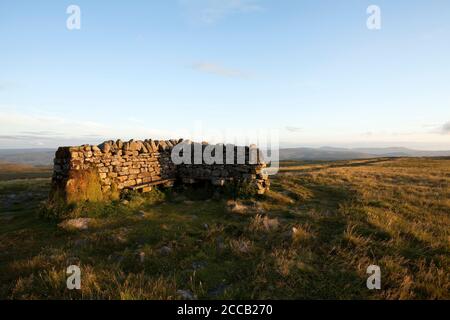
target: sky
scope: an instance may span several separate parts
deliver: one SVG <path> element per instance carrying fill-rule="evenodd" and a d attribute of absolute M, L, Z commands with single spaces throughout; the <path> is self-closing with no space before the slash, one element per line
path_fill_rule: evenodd
<path fill-rule="evenodd" d="M 96 143 L 111 139 L 176 138 L 190 136 L 201 131 L 205 139 L 218 140 L 226 131 L 241 135 L 257 132 L 277 132 L 281 147 L 307 146 L 372 147 L 400 146 L 431 150 L 450 150 L 450 1 L 446 0 L 281 0 L 247 0 L 61 1 L 1 0 L 0 5 L 0 148 L 29 148 Z M 367 27 L 369 5 L 380 7 L 381 29 L 372 30 Z M 67 20 L 72 16 L 66 10 L 71 4 L 80 7 L 80 29 L 67 29 Z"/>

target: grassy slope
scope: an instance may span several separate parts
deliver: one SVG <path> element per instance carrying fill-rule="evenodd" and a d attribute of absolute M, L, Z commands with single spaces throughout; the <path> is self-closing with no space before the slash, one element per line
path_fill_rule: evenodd
<path fill-rule="evenodd" d="M 51 177 L 53 168 L 49 166 L 35 166 L 24 164 L 5 163 L 0 161 L 0 181 L 20 179 L 24 179 L 43 178 Z"/>
<path fill-rule="evenodd" d="M 36 218 L 37 207 L 48 191 L 48 179 L 0 181 L 0 298 L 84 298 L 157 299 L 178 298 L 176 290 L 190 290 L 200 299 L 223 298 L 351 299 L 450 298 L 450 234 L 450 159 L 372 159 L 323 163 L 289 163 L 273 181 L 272 191 L 263 198 L 243 202 L 240 213 L 229 211 L 226 200 L 186 200 L 187 195 L 171 195 L 162 203 L 163 194 L 150 194 L 143 198 L 135 197 L 127 204 L 89 205 L 74 211 L 77 215 L 95 217 L 95 221 L 87 231 L 67 231 L 57 227 L 57 223 Z M 65 267 L 75 263 L 80 264 L 82 272 L 82 291 L 76 292 L 65 290 Z M 366 287 L 366 268 L 371 264 L 380 265 L 382 272 L 382 291 L 369 291 Z M 264 222 L 265 215 L 278 221 L 278 229 L 274 220 Z M 298 231 L 292 235 L 292 227 Z"/>

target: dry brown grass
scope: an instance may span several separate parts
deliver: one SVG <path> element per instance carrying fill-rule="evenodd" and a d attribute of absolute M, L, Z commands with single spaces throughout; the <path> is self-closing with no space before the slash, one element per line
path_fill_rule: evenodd
<path fill-rule="evenodd" d="M 35 166 L 23 164 L 0 162 L 0 181 L 13 180 L 21 179 L 42 178 L 50 178 L 52 174 L 52 167 L 48 166 Z"/>
<path fill-rule="evenodd" d="M 119 202 L 107 203 L 89 203 L 74 209 L 76 217 L 97 218 L 86 230 L 66 230 L 57 226 L 58 222 L 42 220 L 35 213 L 40 201 L 45 199 L 48 189 L 48 180 L 0 182 L 0 298 L 10 299 L 179 299 L 179 290 L 190 292 L 200 299 L 224 298 L 275 299 L 450 299 L 450 159 L 419 159 L 377 159 L 300 165 L 293 163 L 272 180 L 272 190 L 267 196 L 237 201 L 244 207 L 243 214 L 230 214 L 230 203 L 223 199 L 206 201 L 190 198 L 188 203 L 172 200 L 180 195 L 160 194 L 132 197 L 126 205 Z M 76 293 L 65 288 L 65 268 L 71 263 L 80 264 L 82 271 L 82 290 Z M 372 264 L 379 265 L 382 271 L 381 290 L 367 290 L 367 267 Z"/>

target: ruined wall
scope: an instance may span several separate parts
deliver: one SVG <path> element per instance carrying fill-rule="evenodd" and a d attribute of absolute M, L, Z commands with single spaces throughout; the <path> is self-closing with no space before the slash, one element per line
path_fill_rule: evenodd
<path fill-rule="evenodd" d="M 152 140 L 123 142 L 119 140 L 115 141 L 107 141 L 98 146 L 85 145 L 76 147 L 60 147 L 55 154 L 52 194 L 62 195 L 68 202 L 84 200 L 98 200 L 120 192 L 125 189 L 134 189 L 144 191 L 150 190 L 152 186 L 160 184 L 169 185 L 176 181 L 180 183 L 195 183 L 201 181 L 208 181 L 217 186 L 224 186 L 229 183 L 240 181 L 249 182 L 255 189 L 255 193 L 263 194 L 269 187 L 269 179 L 262 171 L 265 165 L 259 155 L 256 163 L 250 164 L 250 147 L 243 147 L 244 158 L 239 164 L 236 158 L 234 164 L 207 164 L 203 161 L 196 164 L 174 164 L 171 158 L 172 149 L 184 140 Z M 196 144 L 184 141 L 183 144 L 190 144 L 193 151 Z M 206 144 L 200 144 L 204 151 Z"/>

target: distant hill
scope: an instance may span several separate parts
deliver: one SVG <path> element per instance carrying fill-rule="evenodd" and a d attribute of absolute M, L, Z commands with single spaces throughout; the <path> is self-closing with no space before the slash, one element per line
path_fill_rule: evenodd
<path fill-rule="evenodd" d="M 290 148 L 280 149 L 280 160 L 341 160 L 364 159 L 382 157 L 437 157 L 450 156 L 450 151 L 427 151 L 415 150 L 401 147 L 385 148 L 347 148 L 321 147 L 319 148 Z"/>
<path fill-rule="evenodd" d="M 317 148 L 286 148 L 280 149 L 280 160 L 323 160 L 327 161 L 338 160 L 366 159 L 380 157 L 435 157 L 450 156 L 450 151 L 422 151 L 399 147 L 395 148 L 350 148 L 352 149 L 329 147 L 328 146 Z M 0 149 L 0 162 L 23 164 L 38 166 L 45 166 L 52 165 L 56 149 Z"/>
<path fill-rule="evenodd" d="M 53 160 L 55 153 L 56 149 L 0 149 L 0 162 L 22 164 L 37 166 L 48 166 L 53 164 Z"/>

